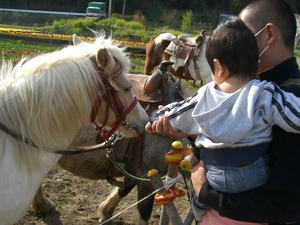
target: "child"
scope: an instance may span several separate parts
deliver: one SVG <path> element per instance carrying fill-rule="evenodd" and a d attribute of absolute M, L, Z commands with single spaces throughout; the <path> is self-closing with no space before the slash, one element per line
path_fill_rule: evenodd
<path fill-rule="evenodd" d="M 300 100 L 292 94 L 283 92 L 275 84 L 264 81 L 255 80 L 259 57 L 257 44 L 254 34 L 238 17 L 234 17 L 222 22 L 214 31 L 206 44 L 206 57 L 211 68 L 213 81 L 199 89 L 197 93 L 182 102 L 169 104 L 155 114 L 156 118 L 167 114 L 174 130 L 179 130 L 190 135 L 197 134 L 195 145 L 200 148 L 200 158 L 206 163 L 207 171 L 207 178 L 211 186 L 216 190 L 224 192 L 237 193 L 260 186 L 266 182 L 269 172 L 269 157 L 267 152 L 271 139 L 272 125 L 278 125 L 288 132 L 300 133 Z M 194 197 L 192 204 L 195 217 L 199 221 L 207 208 Z"/>

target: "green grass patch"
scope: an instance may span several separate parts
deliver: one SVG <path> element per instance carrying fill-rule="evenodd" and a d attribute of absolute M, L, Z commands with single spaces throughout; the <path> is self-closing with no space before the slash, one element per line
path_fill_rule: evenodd
<path fill-rule="evenodd" d="M 145 59 L 140 57 L 138 57 L 130 56 L 131 68 L 129 72 L 131 74 L 143 74 L 143 72 L 145 64 Z"/>
<path fill-rule="evenodd" d="M 20 40 L 11 40 L 7 41 L 4 40 L 0 41 L 0 48 L 2 52 L 2 55 L 6 61 L 11 60 L 15 63 L 19 62 L 22 57 L 26 57 L 30 59 L 44 53 L 52 52 L 59 49 L 61 47 L 55 46 L 51 46 L 40 44 L 32 44 L 24 42 Z M 130 57 L 130 61 L 132 66 L 130 72 L 131 73 L 140 74 L 144 73 L 143 72 L 145 61 L 145 59 L 138 55 L 138 56 L 133 55 L 131 56 Z"/>
<path fill-rule="evenodd" d="M 3 40 L 1 41 L 0 42 L 0 48 L 2 52 L 2 57 L 4 57 L 4 60 L 11 60 L 16 63 L 17 62 L 23 57 L 32 58 L 43 53 L 46 53 L 54 51 L 58 49 L 58 46 L 49 46 L 41 44 L 32 44 L 24 43 L 23 41 L 19 40 L 11 40 L 7 41 Z"/>
<path fill-rule="evenodd" d="M 294 50 L 294 53 L 297 58 L 300 58 L 300 50 L 296 50 L 298 49 Z"/>

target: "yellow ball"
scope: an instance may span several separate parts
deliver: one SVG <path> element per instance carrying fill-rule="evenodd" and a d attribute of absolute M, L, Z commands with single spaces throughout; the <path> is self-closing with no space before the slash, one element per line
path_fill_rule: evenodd
<path fill-rule="evenodd" d="M 154 169 L 150 169 L 152 170 L 149 170 L 147 175 L 149 176 L 147 177 L 150 177 L 158 173 L 158 170 Z"/>
<path fill-rule="evenodd" d="M 172 147 L 176 149 L 182 149 L 183 148 L 183 144 L 179 141 L 175 141 L 172 143 Z"/>

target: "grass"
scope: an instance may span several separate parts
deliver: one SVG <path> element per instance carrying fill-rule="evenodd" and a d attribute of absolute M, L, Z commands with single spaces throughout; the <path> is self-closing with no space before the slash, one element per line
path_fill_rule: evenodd
<path fill-rule="evenodd" d="M 295 56 L 298 58 L 300 58 L 300 50 L 296 49 L 294 51 Z"/>
<path fill-rule="evenodd" d="M 187 33 L 193 36 L 197 36 L 200 32 L 200 28 L 198 24 L 191 25 L 190 29 L 184 32 L 180 30 L 180 22 L 178 19 L 179 15 L 170 16 L 173 14 L 167 14 L 172 23 L 167 26 L 168 22 L 164 19 L 165 23 L 149 22 L 141 23 L 136 21 L 132 21 L 132 17 L 130 15 L 130 19 L 122 19 L 120 14 L 113 14 L 111 18 L 103 19 L 98 21 L 93 19 L 79 18 L 64 16 L 53 16 L 37 14 L 4 12 L 0 14 L 0 20 L 4 27 L 14 27 L 30 29 L 43 33 L 54 34 L 59 33 L 65 35 L 71 35 L 75 33 L 80 36 L 93 37 L 93 33 L 88 28 L 95 30 L 104 30 L 107 35 L 113 35 L 114 39 L 129 41 L 147 43 L 151 37 L 163 32 L 168 32 L 172 33 L 176 36 L 183 33 Z M 208 34 L 210 31 L 206 30 Z"/>
<path fill-rule="evenodd" d="M 5 60 L 11 60 L 15 63 L 17 63 L 22 57 L 26 57 L 29 59 L 41 54 L 44 53 L 52 52 L 61 48 L 62 47 L 56 46 L 51 46 L 40 44 L 32 44 L 24 42 L 20 40 L 11 40 L 7 41 L 5 40 L 1 40 L 0 43 L 0 48 L 2 52 L 2 54 Z M 129 58 L 132 66 L 130 71 L 128 73 L 142 74 L 144 68 L 145 60 L 139 56 L 135 57 L 134 56 L 130 56 Z"/>
<path fill-rule="evenodd" d="M 138 74 L 142 74 L 144 69 L 145 64 L 145 60 L 144 58 L 131 56 L 132 57 L 129 57 L 131 64 L 131 71 L 130 69 L 129 73 Z"/>
<path fill-rule="evenodd" d="M 15 63 L 19 61 L 22 57 L 32 58 L 43 53 L 53 52 L 59 48 L 58 46 L 49 46 L 41 44 L 32 44 L 24 43 L 23 41 L 19 40 L 13 40 L 5 41 L 7 40 L 4 40 L 0 41 L 0 48 L 2 52 L 2 57 L 6 60 L 11 60 Z"/>
<path fill-rule="evenodd" d="M 297 61 L 300 68 L 300 50 L 296 49 L 294 51 L 295 57 L 297 57 Z"/>

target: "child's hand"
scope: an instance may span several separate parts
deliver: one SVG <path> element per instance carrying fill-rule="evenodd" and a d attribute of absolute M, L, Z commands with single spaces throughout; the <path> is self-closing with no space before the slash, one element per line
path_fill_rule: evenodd
<path fill-rule="evenodd" d="M 156 133 L 169 136 L 173 138 L 179 139 L 182 138 L 189 136 L 189 135 L 181 131 L 180 130 L 176 131 L 172 128 L 171 124 L 168 118 L 168 116 L 162 116 L 157 120 L 153 122 L 152 127 L 152 133 Z"/>
<path fill-rule="evenodd" d="M 145 127 L 146 132 L 151 133 L 152 133 L 152 124 L 149 122 L 148 122 Z"/>

